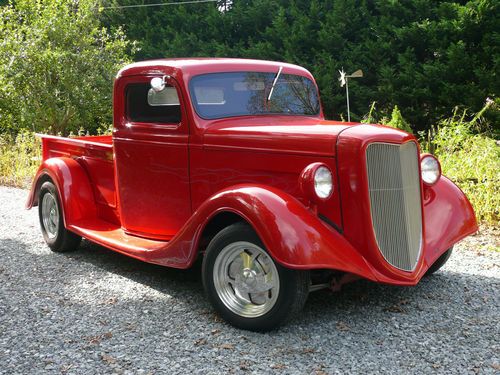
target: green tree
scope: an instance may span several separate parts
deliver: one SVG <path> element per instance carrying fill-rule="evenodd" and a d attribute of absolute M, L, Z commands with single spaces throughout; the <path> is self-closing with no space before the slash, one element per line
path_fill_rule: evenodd
<path fill-rule="evenodd" d="M 0 8 L 0 132 L 8 131 L 14 133 L 22 128 L 66 134 L 82 127 L 92 132 L 103 123 L 110 123 L 112 118 L 112 86 L 113 78 L 119 68 L 129 60 L 125 52 L 131 45 L 118 27 L 112 35 L 100 25 L 95 0 L 46 0 L 42 1 L 24 0 L 17 0 Z"/>
<path fill-rule="evenodd" d="M 216 3 L 191 4 L 165 7 L 108 9 L 101 14 L 109 27 L 123 26 L 127 36 L 140 44 L 141 50 L 135 55 L 136 59 L 164 57 L 219 56 L 283 60 L 304 66 L 314 74 L 318 83 L 327 116 L 337 118 L 346 114 L 345 92 L 338 84 L 338 70 L 343 67 L 348 73 L 362 68 L 366 77 L 350 81 L 352 118 L 359 121 L 372 101 L 377 101 L 378 112 L 389 117 L 395 105 L 404 110 L 404 115 L 415 130 L 421 130 L 449 115 L 452 108 L 459 105 L 479 111 L 487 96 L 496 97 L 500 94 L 500 35 L 498 28 L 500 21 L 500 2 L 496 0 L 471 0 L 449 1 L 417 0 L 234 0 L 229 10 L 220 13 Z M 111 4 L 127 5 L 137 4 L 136 0 L 113 0 Z"/>

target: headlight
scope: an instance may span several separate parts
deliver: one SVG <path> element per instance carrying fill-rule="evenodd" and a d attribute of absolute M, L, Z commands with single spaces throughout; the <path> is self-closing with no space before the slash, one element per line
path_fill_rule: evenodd
<path fill-rule="evenodd" d="M 323 201 L 327 199 L 332 195 L 333 189 L 333 177 L 329 168 L 324 163 L 318 162 L 308 165 L 302 172 L 299 181 L 300 187 L 305 197 L 312 201 L 318 202 L 319 201 Z"/>
<path fill-rule="evenodd" d="M 439 179 L 441 175 L 441 169 L 439 161 L 432 155 L 428 154 L 421 155 L 421 171 L 422 179 L 424 183 L 430 186 L 434 185 Z"/>
<path fill-rule="evenodd" d="M 321 166 L 316 169 L 314 176 L 314 189 L 316 194 L 319 198 L 324 199 L 328 198 L 331 194 L 333 189 L 332 175 L 329 169 L 325 166 Z"/>

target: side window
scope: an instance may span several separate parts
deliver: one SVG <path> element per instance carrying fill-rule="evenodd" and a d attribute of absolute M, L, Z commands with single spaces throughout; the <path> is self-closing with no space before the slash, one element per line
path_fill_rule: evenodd
<path fill-rule="evenodd" d="M 180 104 L 177 92 L 174 86 L 167 86 L 160 92 L 155 92 L 152 90 L 149 82 L 137 83 L 129 84 L 126 88 L 126 113 L 129 121 L 136 122 L 178 124 L 181 120 Z"/>

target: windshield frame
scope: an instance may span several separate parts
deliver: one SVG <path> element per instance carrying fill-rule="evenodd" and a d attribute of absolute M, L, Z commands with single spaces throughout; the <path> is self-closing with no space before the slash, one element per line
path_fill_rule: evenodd
<path fill-rule="evenodd" d="M 314 114 L 301 114 L 280 112 L 258 113 L 250 114 L 252 113 L 244 114 L 230 114 L 226 116 L 214 117 L 206 117 L 202 116 L 198 108 L 198 104 L 196 100 L 196 96 L 194 92 L 193 79 L 201 76 L 205 76 L 219 74 L 249 73 L 270 74 L 276 75 L 277 71 L 243 70 L 236 70 L 234 71 L 231 70 L 227 71 L 223 71 L 209 72 L 197 74 L 190 77 L 187 86 L 191 104 L 197 116 L 202 119 L 207 121 L 211 121 L 230 118 L 265 116 L 279 116 L 302 117 L 321 117 L 322 113 L 322 105 L 318 86 L 313 78 L 302 74 L 298 74 L 295 72 L 281 72 L 281 75 L 289 75 L 301 77 L 311 82 L 316 91 L 316 95 L 318 100 L 318 111 Z"/>

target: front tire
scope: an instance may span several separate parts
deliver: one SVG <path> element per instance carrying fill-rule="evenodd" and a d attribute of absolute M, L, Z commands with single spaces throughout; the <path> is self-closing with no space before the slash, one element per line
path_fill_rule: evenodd
<path fill-rule="evenodd" d="M 67 252 L 76 250 L 81 240 L 81 237 L 67 230 L 64 225 L 63 214 L 62 207 L 60 203 L 56 187 L 52 182 L 46 181 L 41 185 L 39 196 L 39 219 L 42 233 L 45 241 L 51 250 L 55 252 Z"/>
<path fill-rule="evenodd" d="M 451 256 L 453 249 L 453 247 L 451 247 L 438 258 L 427 271 L 424 276 L 429 276 L 433 274 L 443 267 Z"/>
<path fill-rule="evenodd" d="M 284 268 L 273 260 L 259 238 L 250 226 L 244 223 L 237 223 L 225 228 L 214 237 L 207 248 L 202 267 L 202 277 L 204 287 L 210 301 L 220 316 L 233 325 L 240 328 L 253 331 L 268 331 L 276 328 L 302 309 L 308 296 L 310 280 L 308 271 L 300 271 Z"/>

